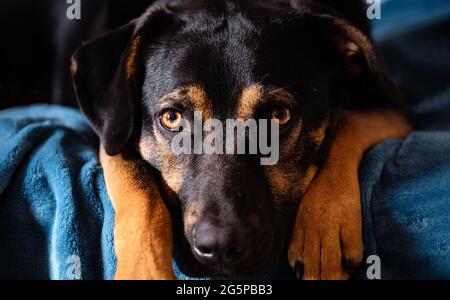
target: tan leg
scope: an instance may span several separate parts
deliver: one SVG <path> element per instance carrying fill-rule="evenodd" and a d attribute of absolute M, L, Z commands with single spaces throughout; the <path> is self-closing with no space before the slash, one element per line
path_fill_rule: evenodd
<path fill-rule="evenodd" d="M 143 178 L 139 173 L 140 181 L 145 180 L 148 184 L 137 184 L 136 180 L 135 167 L 132 161 L 125 160 L 120 154 L 113 157 L 109 156 L 101 148 L 100 158 L 104 173 L 107 191 L 115 211 L 114 244 L 117 260 L 115 279 L 124 279 L 145 280 L 150 279 L 161 280 L 165 279 L 170 280 L 175 278 L 172 267 L 172 224 L 170 215 L 154 183 L 154 178 Z"/>
<path fill-rule="evenodd" d="M 294 268 L 298 261 L 304 265 L 303 279 L 347 279 L 349 276 L 345 261 L 354 265 L 359 265 L 363 257 L 363 248 L 360 194 L 358 175 L 358 168 L 365 151 L 376 144 L 390 138 L 401 138 L 407 136 L 411 130 L 407 121 L 398 113 L 391 111 L 377 111 L 371 112 L 347 113 L 337 134 L 324 167 L 314 180 L 304 196 L 298 211 L 292 239 L 289 249 L 289 263 Z"/>

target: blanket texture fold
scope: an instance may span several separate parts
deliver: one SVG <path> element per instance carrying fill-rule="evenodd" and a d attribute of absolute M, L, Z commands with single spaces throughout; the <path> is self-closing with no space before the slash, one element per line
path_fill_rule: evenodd
<path fill-rule="evenodd" d="M 89 279 L 112 278 L 115 268 L 115 259 L 112 245 L 114 213 L 105 190 L 102 170 L 98 162 L 97 147 L 97 138 L 82 115 L 78 111 L 52 106 L 36 106 L 34 107 L 14 109 L 0 112 L 0 278 L 11 279 Z"/>

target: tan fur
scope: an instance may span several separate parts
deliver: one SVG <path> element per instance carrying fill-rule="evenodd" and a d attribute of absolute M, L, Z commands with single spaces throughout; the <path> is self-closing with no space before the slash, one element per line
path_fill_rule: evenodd
<path fill-rule="evenodd" d="M 186 168 L 186 166 L 190 164 L 190 160 L 182 163 L 177 162 L 175 156 L 170 148 L 170 144 L 163 138 L 158 130 L 155 130 L 155 135 L 156 143 L 153 144 L 149 141 L 145 139 L 141 139 L 139 143 L 139 151 L 142 156 L 145 160 L 150 161 L 153 156 L 156 156 L 158 159 L 158 167 L 165 182 L 172 192 L 178 194 L 182 184 Z"/>
<path fill-rule="evenodd" d="M 139 52 L 142 42 L 142 36 L 136 36 L 131 43 L 128 54 L 126 65 L 126 69 L 127 79 L 129 80 L 136 79 L 137 69 L 138 71 Z"/>
<path fill-rule="evenodd" d="M 266 167 L 265 172 L 268 183 L 274 196 L 277 203 L 279 202 L 280 198 L 284 197 L 288 197 L 294 199 L 296 195 L 303 194 L 307 189 L 310 185 L 318 170 L 318 168 L 313 165 L 308 168 L 303 174 L 297 171 L 297 167 L 290 164 L 278 164 L 278 165 Z"/>
<path fill-rule="evenodd" d="M 266 177 L 274 196 L 279 195 L 284 195 L 289 194 L 291 187 L 291 172 L 286 172 L 282 167 L 274 166 L 268 166 L 265 170 Z"/>
<path fill-rule="evenodd" d="M 244 88 L 239 99 L 236 109 L 235 118 L 238 119 L 247 119 L 252 118 L 255 111 L 257 105 L 269 99 L 273 99 L 285 101 L 295 101 L 295 97 L 290 93 L 284 89 L 272 86 L 266 87 L 260 84 L 255 84 L 248 87 Z"/>
<path fill-rule="evenodd" d="M 264 90 L 263 86 L 259 85 L 253 85 L 246 88 L 242 91 L 240 99 L 236 109 L 236 119 L 246 119 L 251 118 L 254 112 L 256 105 L 261 101 L 263 96 Z"/>
<path fill-rule="evenodd" d="M 203 118 L 204 120 L 213 118 L 213 111 L 211 102 L 202 86 L 198 84 L 193 84 L 182 87 L 176 89 L 168 93 L 160 98 L 158 102 L 163 103 L 172 99 L 174 99 L 178 101 L 187 103 L 188 106 L 192 107 L 193 111 L 202 112 Z"/>
<path fill-rule="evenodd" d="M 314 144 L 318 147 L 320 147 L 325 139 L 326 133 L 327 127 L 328 129 L 329 121 L 327 120 L 323 122 L 320 127 L 310 133 L 310 136 Z"/>
<path fill-rule="evenodd" d="M 101 148 L 100 153 L 101 163 L 103 167 L 107 191 L 115 211 L 114 244 L 117 260 L 115 279 L 175 279 L 172 268 L 172 222 L 168 211 L 154 183 L 154 178 L 142 178 L 143 174 L 135 174 L 136 169 L 133 162 L 125 160 L 120 154 L 113 157 L 109 156 Z M 138 178 L 146 184 L 139 184 L 135 178 Z"/>
<path fill-rule="evenodd" d="M 310 185 L 316 175 L 318 171 L 318 167 L 313 165 L 309 167 L 303 175 L 303 179 L 300 185 L 300 192 L 303 194 L 307 189 Z"/>
<path fill-rule="evenodd" d="M 390 138 L 405 137 L 411 129 L 406 120 L 397 113 L 390 111 L 377 111 L 373 112 L 348 113 L 342 126 L 339 130 L 324 166 L 304 196 L 299 208 L 289 251 L 289 263 L 293 268 L 297 262 L 302 262 L 304 266 L 304 279 L 345 279 L 349 277 L 343 268 L 341 262 L 343 258 L 356 264 L 361 262 L 363 254 L 360 196 L 358 177 L 358 168 L 364 151 L 376 144 Z"/>
<path fill-rule="evenodd" d="M 199 85 L 191 85 L 185 88 L 187 95 L 192 102 L 195 110 L 196 111 L 202 112 L 204 120 L 211 119 L 213 118 L 213 112 L 211 103 L 207 96 L 207 95 L 204 89 Z"/>
<path fill-rule="evenodd" d="M 290 153 L 291 154 L 297 152 L 298 154 L 298 142 L 300 138 L 300 136 L 302 132 L 302 122 L 300 119 L 298 122 L 293 128 L 289 134 L 289 138 L 284 141 L 282 145 L 280 145 L 280 157 L 291 157 Z"/>
<path fill-rule="evenodd" d="M 73 59 L 70 67 L 70 68 L 72 76 L 75 76 L 77 74 L 78 70 L 78 65 Z"/>

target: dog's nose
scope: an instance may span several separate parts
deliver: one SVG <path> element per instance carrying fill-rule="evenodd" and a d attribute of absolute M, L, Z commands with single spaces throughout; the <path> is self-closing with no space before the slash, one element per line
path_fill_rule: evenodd
<path fill-rule="evenodd" d="M 217 264 L 222 265 L 239 263 L 245 256 L 248 248 L 246 235 L 243 230 L 239 230 L 234 226 L 215 226 L 210 222 L 204 221 L 195 225 L 193 229 L 193 251 L 195 255 L 202 263 L 209 264 Z"/>

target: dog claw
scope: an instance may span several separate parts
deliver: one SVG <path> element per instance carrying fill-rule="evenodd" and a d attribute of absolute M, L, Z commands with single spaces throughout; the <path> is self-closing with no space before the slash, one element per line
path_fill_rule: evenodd
<path fill-rule="evenodd" d="M 358 268 L 360 265 L 360 263 L 352 261 L 348 259 L 342 259 L 342 265 L 344 272 L 350 275 L 354 273 Z"/>
<path fill-rule="evenodd" d="M 302 264 L 299 260 L 295 265 L 295 272 L 298 280 L 302 280 L 304 271 L 304 267 L 303 262 Z"/>

